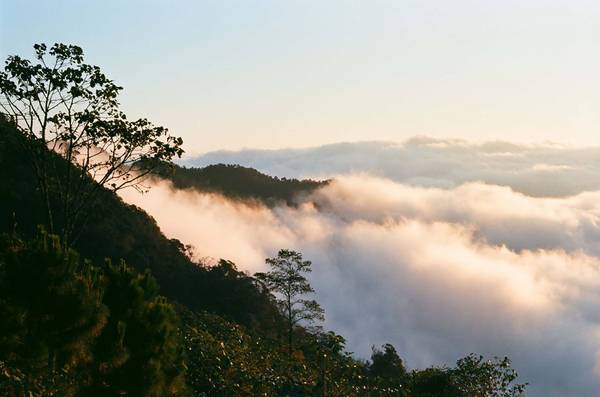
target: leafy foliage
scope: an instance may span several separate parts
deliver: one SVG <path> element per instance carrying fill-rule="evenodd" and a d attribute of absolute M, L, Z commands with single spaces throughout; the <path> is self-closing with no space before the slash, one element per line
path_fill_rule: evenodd
<path fill-rule="evenodd" d="M 523 395 L 527 384 L 520 384 L 516 383 L 518 376 L 515 370 L 511 368 L 511 361 L 506 357 L 500 359 L 496 357 L 491 360 L 485 360 L 483 356 L 478 356 L 471 354 L 457 361 L 456 368 L 451 371 L 452 380 L 464 394 L 475 397 L 517 397 Z"/>
<path fill-rule="evenodd" d="M 409 396 L 418 397 L 435 397 L 439 396 L 450 397 L 468 397 L 468 395 L 464 395 L 458 387 L 454 383 L 449 369 L 444 367 L 432 367 L 421 370 L 413 371 L 410 378 L 409 385 Z"/>
<path fill-rule="evenodd" d="M 380 390 L 389 395 L 405 395 L 406 386 L 408 379 L 408 375 L 402 359 L 398 355 L 394 347 L 390 344 L 386 344 L 382 346 L 382 351 L 372 347 L 371 364 L 369 367 L 369 375 L 371 378 L 371 384 L 376 386 Z"/>
<path fill-rule="evenodd" d="M 183 332 L 188 353 L 188 383 L 196 396 L 277 396 L 281 390 L 293 388 L 306 389 L 313 378 L 310 368 L 303 363 L 301 357 L 289 363 L 286 355 L 280 352 L 275 342 L 248 334 L 246 330 L 217 316 L 206 313 L 194 313 L 184 310 L 182 314 L 184 323 Z"/>
<path fill-rule="evenodd" d="M 516 382 L 518 375 L 512 367 L 509 358 L 485 360 L 482 356 L 471 354 L 458 360 L 454 368 L 434 367 L 419 371 L 413 371 L 409 384 L 410 396 L 426 397 L 442 395 L 452 397 L 517 397 L 524 396 L 527 384 L 521 384 Z"/>

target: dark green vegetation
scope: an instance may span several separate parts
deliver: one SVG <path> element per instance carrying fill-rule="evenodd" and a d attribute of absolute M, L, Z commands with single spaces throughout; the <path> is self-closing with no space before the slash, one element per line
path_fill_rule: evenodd
<path fill-rule="evenodd" d="M 251 200 L 257 200 L 267 205 L 272 205 L 283 202 L 289 205 L 294 205 L 298 196 L 309 193 L 325 185 L 327 181 L 302 180 L 272 177 L 261 173 L 254 169 L 235 165 L 216 164 L 201 168 L 189 168 L 177 166 L 164 166 L 154 174 L 171 181 L 177 189 L 194 189 L 198 191 L 218 193 L 232 199 Z"/>
<path fill-rule="evenodd" d="M 122 259 L 142 273 L 147 268 L 159 282 L 162 294 L 171 297 L 193 309 L 206 309 L 220 313 L 247 326 L 258 324 L 255 314 L 272 310 L 268 296 L 255 288 L 251 279 L 236 270 L 231 263 L 224 261 L 217 266 L 209 268 L 199 266 L 187 258 L 184 245 L 180 241 L 167 239 L 160 231 L 154 220 L 139 208 L 126 204 L 113 192 L 101 189 L 101 197 L 92 205 L 87 224 L 74 247 L 85 257 L 101 264 L 108 257 L 116 263 Z M 38 224 L 45 224 L 46 215 L 33 179 L 32 171 L 20 142 L 23 138 L 9 123 L 0 120 L 0 221 L 1 231 L 14 232 L 27 239 L 33 237 Z"/>
<path fill-rule="evenodd" d="M 54 395 L 67 396 L 78 395 L 95 396 L 118 395 L 160 396 L 173 395 L 184 389 L 184 370 L 183 347 L 178 333 L 176 312 L 173 307 L 165 298 L 158 295 L 158 287 L 150 273 L 138 273 L 124 264 L 114 265 L 108 262 L 102 268 L 80 260 L 75 252 L 61 247 L 58 238 L 41 233 L 29 243 L 4 237 L 0 254 L 0 336 L 0 356 L 7 371 L 0 379 L 0 389 L 11 395 Z"/>
<path fill-rule="evenodd" d="M 267 260 L 272 269 L 256 278 L 237 270 L 234 263 L 222 259 L 215 267 L 191 261 L 182 242 L 166 239 L 152 218 L 138 208 L 125 204 L 110 187 L 105 189 L 87 176 L 80 179 L 84 189 L 94 189 L 99 196 L 89 204 L 84 225 L 78 225 L 79 237 L 66 246 L 55 234 L 43 232 L 49 228 L 48 205 L 55 209 L 53 230 L 60 233 L 66 225 L 60 209 L 64 203 L 63 174 L 81 172 L 81 167 L 49 150 L 43 154 L 49 170 L 45 187 L 40 187 L 28 154 L 34 138 L 23 133 L 16 124 L 0 116 L 0 320 L 0 396 L 432 396 L 519 396 L 525 387 L 515 384 L 516 376 L 508 360 L 486 360 L 472 355 L 459 360 L 454 368 L 439 367 L 409 371 L 391 344 L 374 350 L 370 361 L 361 361 L 345 351 L 345 338 L 332 332 L 307 327 L 306 319 L 318 320 L 322 313 L 317 303 L 303 298 L 311 289 L 303 275 L 311 266 L 297 252 L 282 250 L 277 258 Z M 238 198 L 290 201 L 303 183 L 257 177 L 262 183 L 244 175 L 255 171 L 221 166 L 197 171 L 209 176 L 211 189 Z M 197 183 L 190 177 L 186 187 L 206 189 L 206 182 Z M 314 188 L 316 182 L 306 182 L 306 189 Z M 235 187 L 241 178 L 244 189 Z M 286 188 L 268 190 L 280 184 Z"/>

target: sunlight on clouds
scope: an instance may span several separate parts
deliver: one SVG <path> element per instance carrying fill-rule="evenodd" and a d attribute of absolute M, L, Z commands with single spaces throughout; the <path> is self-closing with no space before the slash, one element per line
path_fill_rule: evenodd
<path fill-rule="evenodd" d="M 406 185 L 362 173 L 340 176 L 293 207 L 280 205 L 270 209 L 261 204 L 232 201 L 218 195 L 173 189 L 168 182 L 156 182 L 148 194 L 123 193 L 126 200 L 143 208 L 155 218 L 167 236 L 194 245 L 197 257 L 230 258 L 242 269 L 253 272 L 265 269 L 264 259 L 282 248 L 298 249 L 314 263 L 311 281 L 327 314 L 326 326 L 347 336 L 349 349 L 365 357 L 373 344 L 394 343 L 410 366 L 426 366 L 436 362 L 452 363 L 458 357 L 472 351 L 488 355 L 510 355 L 525 381 L 532 381 L 532 395 L 568 396 L 575 386 L 586 393 L 600 386 L 596 373 L 597 355 L 600 351 L 597 331 L 600 326 L 600 205 L 600 192 L 588 192 L 561 198 L 543 198 L 526 196 L 507 187 L 471 182 L 447 189 Z M 547 386 L 542 380 L 549 377 L 559 380 L 559 385 Z"/>
<path fill-rule="evenodd" d="M 148 194 L 140 195 L 132 191 L 124 191 L 122 195 L 124 199 L 141 207 L 152 215 L 168 237 L 175 237 L 186 243 L 193 244 L 200 257 L 227 258 L 248 266 L 246 270 L 257 271 L 263 268 L 261 264 L 265 259 L 264 253 L 274 246 L 289 246 L 294 235 L 273 213 L 263 206 L 257 204 L 252 206 L 240 204 L 212 194 L 196 194 L 180 190 L 174 190 L 167 182 L 155 183 Z"/>

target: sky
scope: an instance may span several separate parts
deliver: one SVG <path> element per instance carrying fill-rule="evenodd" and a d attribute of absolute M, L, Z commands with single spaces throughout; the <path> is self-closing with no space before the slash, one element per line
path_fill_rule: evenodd
<path fill-rule="evenodd" d="M 551 141 L 578 146 L 597 144 L 600 124 L 600 23 L 600 2 L 592 0 L 416 1 L 247 1 L 54 1 L 0 0 L 0 58 L 14 53 L 30 57 L 33 42 L 61 42 L 82 45 L 90 63 L 97 64 L 125 89 L 120 100 L 129 117 L 147 117 L 184 138 L 186 151 L 192 155 L 220 149 L 263 148 L 296 148 L 340 142 L 371 141 L 402 141 L 413 136 L 465 139 L 478 142 L 497 139 L 526 143 Z"/>

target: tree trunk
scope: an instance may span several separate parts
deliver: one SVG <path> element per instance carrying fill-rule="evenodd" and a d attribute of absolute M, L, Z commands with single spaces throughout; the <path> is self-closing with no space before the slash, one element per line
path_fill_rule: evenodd
<path fill-rule="evenodd" d="M 288 303 L 287 307 L 288 311 L 288 353 L 289 359 L 291 359 L 292 353 L 293 324 L 292 311 L 291 301 L 291 297 L 288 293 L 287 299 Z"/>
<path fill-rule="evenodd" d="M 293 329 L 291 325 L 288 330 L 288 355 L 291 359 L 292 353 L 292 335 Z"/>
<path fill-rule="evenodd" d="M 322 389 L 321 391 L 322 397 L 327 397 L 327 385 L 326 366 L 326 362 L 327 358 L 326 353 L 323 353 L 322 370 Z"/>

